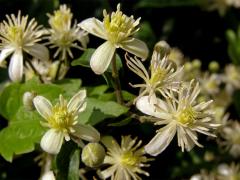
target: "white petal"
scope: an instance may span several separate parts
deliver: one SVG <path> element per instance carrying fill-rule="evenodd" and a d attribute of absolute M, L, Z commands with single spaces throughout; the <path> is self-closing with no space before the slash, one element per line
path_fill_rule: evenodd
<path fill-rule="evenodd" d="M 55 180 L 55 177 L 52 171 L 46 171 L 48 172 L 44 173 L 41 179 L 42 180 Z"/>
<path fill-rule="evenodd" d="M 120 47 L 126 51 L 131 53 L 134 54 L 134 55 L 139 57 L 143 60 L 145 60 L 148 56 L 149 51 L 147 46 L 143 41 L 133 38 L 128 38 L 128 39 L 122 42 L 121 41 Z"/>
<path fill-rule="evenodd" d="M 82 106 L 85 100 L 86 96 L 86 90 L 80 90 L 79 92 L 72 97 L 67 106 L 69 112 L 77 112 Z"/>
<path fill-rule="evenodd" d="M 84 30 L 98 37 L 102 38 L 106 40 L 106 35 L 103 23 L 97 19 L 95 18 L 89 18 L 85 20 L 78 24 L 78 26 L 82 28 Z"/>
<path fill-rule="evenodd" d="M 154 98 L 149 98 L 149 96 L 142 96 L 144 97 L 140 97 L 136 102 L 136 108 L 145 114 L 148 115 L 160 118 L 162 115 L 162 113 L 156 110 L 156 108 L 155 104 L 160 104 L 157 102 L 161 100 Z"/>
<path fill-rule="evenodd" d="M 104 73 L 107 69 L 110 63 L 115 52 L 115 47 L 111 42 L 107 41 L 104 43 L 96 49 L 92 56 L 90 60 L 90 65 L 92 69 L 96 74 L 100 74 Z"/>
<path fill-rule="evenodd" d="M 12 56 L 10 62 L 8 72 L 9 70 L 9 76 L 12 81 L 17 82 L 18 82 L 22 80 L 23 70 L 23 55 L 21 50 L 16 50 Z"/>
<path fill-rule="evenodd" d="M 106 179 L 113 175 L 116 170 L 117 170 L 117 166 L 116 165 L 112 165 L 114 166 L 111 166 L 108 168 L 104 170 L 99 172 L 100 177 L 103 177 L 101 178 Z"/>
<path fill-rule="evenodd" d="M 92 142 L 98 142 L 100 139 L 100 134 L 93 126 L 81 124 L 77 124 L 74 128 L 75 132 L 74 131 L 73 135 L 84 140 Z"/>
<path fill-rule="evenodd" d="M 44 45 L 38 44 L 37 43 L 32 46 L 26 48 L 26 51 L 31 55 L 34 57 L 43 61 L 48 61 L 49 59 L 49 52 L 47 48 Z"/>
<path fill-rule="evenodd" d="M 156 156 L 165 150 L 172 140 L 174 136 L 176 133 L 176 124 L 170 124 L 161 129 L 160 130 L 152 139 L 148 144 L 144 147 L 146 152 L 147 153 L 153 156 Z"/>
<path fill-rule="evenodd" d="M 1 51 L 0 56 L 0 66 L 6 58 L 14 51 L 14 48 L 5 48 Z"/>
<path fill-rule="evenodd" d="M 50 101 L 44 97 L 42 96 L 37 96 L 33 99 L 33 103 L 36 109 L 39 113 L 44 119 L 48 119 L 48 117 L 52 115 L 52 105 Z"/>
<path fill-rule="evenodd" d="M 55 130 L 55 129 L 51 129 L 47 131 L 44 135 L 41 140 L 41 142 L 40 144 L 42 149 L 47 152 L 51 154 L 58 154 L 60 150 L 63 143 L 64 135 L 62 132 L 58 131 Z"/>

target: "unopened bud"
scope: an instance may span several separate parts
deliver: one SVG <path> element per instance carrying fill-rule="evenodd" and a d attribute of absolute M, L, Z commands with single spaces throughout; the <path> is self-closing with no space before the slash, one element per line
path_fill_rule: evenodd
<path fill-rule="evenodd" d="M 209 65 L 208 66 L 209 70 L 212 72 L 217 72 L 219 69 L 219 63 L 215 61 L 211 61 Z"/>
<path fill-rule="evenodd" d="M 193 67 L 194 69 L 198 69 L 201 68 L 202 63 L 201 62 L 199 59 L 194 59 L 192 62 Z"/>
<path fill-rule="evenodd" d="M 23 104 L 26 109 L 30 111 L 33 110 L 34 110 L 33 99 L 36 95 L 35 93 L 29 92 L 25 92 L 23 95 Z"/>
<path fill-rule="evenodd" d="M 82 152 L 81 157 L 84 164 L 90 167 L 96 167 L 100 165 L 103 161 L 105 157 L 105 151 L 103 147 L 103 146 L 98 143 L 89 143 L 83 148 Z"/>
<path fill-rule="evenodd" d="M 154 49 L 156 51 L 160 54 L 160 57 L 161 59 L 169 55 L 171 49 L 167 42 L 165 41 L 159 41 L 159 42 L 155 44 Z"/>

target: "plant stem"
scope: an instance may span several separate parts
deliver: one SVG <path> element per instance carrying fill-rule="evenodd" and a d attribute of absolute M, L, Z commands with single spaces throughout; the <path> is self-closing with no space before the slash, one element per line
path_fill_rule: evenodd
<path fill-rule="evenodd" d="M 56 80 L 60 79 L 58 78 L 60 77 L 58 77 L 60 72 L 61 66 L 63 62 L 64 61 L 60 60 L 56 74 L 55 79 Z"/>
<path fill-rule="evenodd" d="M 26 59 L 26 60 L 34 72 L 39 78 L 39 80 L 42 82 L 40 83 L 44 83 L 44 82 L 41 76 L 32 63 L 29 59 Z"/>
<path fill-rule="evenodd" d="M 116 62 L 116 52 L 115 52 L 112 59 L 112 75 L 114 82 L 114 87 L 116 95 L 117 102 L 120 104 L 124 104 L 121 90 L 121 86 L 119 76 L 117 69 Z"/>

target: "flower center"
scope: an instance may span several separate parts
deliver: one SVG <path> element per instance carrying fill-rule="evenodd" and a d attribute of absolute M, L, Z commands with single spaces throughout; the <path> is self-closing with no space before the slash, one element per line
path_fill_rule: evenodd
<path fill-rule="evenodd" d="M 111 18 L 109 14 L 108 15 L 105 9 L 103 12 L 103 17 L 104 15 L 103 23 L 108 35 L 108 40 L 112 42 L 113 43 L 117 43 L 122 41 L 133 33 L 134 33 L 135 28 L 138 24 L 138 21 L 133 20 L 133 16 L 129 17 L 122 13 L 122 11 L 120 11 L 120 4 L 118 4 L 117 9 L 117 11 L 112 13 L 111 16 Z"/>
<path fill-rule="evenodd" d="M 23 35 L 23 31 L 21 27 L 15 26 L 11 26 L 10 28 L 9 26 L 8 33 L 8 38 L 10 42 L 14 42 L 19 46 L 23 45 L 22 44 Z"/>
<path fill-rule="evenodd" d="M 177 115 L 177 121 L 181 123 L 182 124 L 186 125 L 190 125 L 193 124 L 194 121 L 196 116 L 196 112 L 194 111 L 192 107 L 188 107 L 184 109 L 179 113 Z"/>
<path fill-rule="evenodd" d="M 52 27 L 52 28 L 60 31 L 67 30 L 69 29 L 67 28 L 70 28 L 71 21 L 72 17 L 72 15 L 69 11 L 65 10 L 59 10 L 55 12 L 54 17 L 53 15 L 50 19 L 50 23 L 49 23 Z"/>
<path fill-rule="evenodd" d="M 133 166 L 137 163 L 137 159 L 133 154 L 133 152 L 129 151 L 131 152 L 125 152 L 121 157 L 121 161 L 120 159 L 121 163 L 122 164 L 126 166 Z"/>
<path fill-rule="evenodd" d="M 158 82 L 162 82 L 165 78 L 167 73 L 167 71 L 161 68 L 153 69 L 152 67 L 151 75 L 150 84 L 154 84 Z"/>
<path fill-rule="evenodd" d="M 48 122 L 52 128 L 58 129 L 58 130 L 62 131 L 66 131 L 68 132 L 73 125 L 74 123 L 74 117 L 73 113 L 69 113 L 66 105 L 60 105 L 58 104 L 54 106 L 52 110 L 52 116 L 49 117 Z"/>

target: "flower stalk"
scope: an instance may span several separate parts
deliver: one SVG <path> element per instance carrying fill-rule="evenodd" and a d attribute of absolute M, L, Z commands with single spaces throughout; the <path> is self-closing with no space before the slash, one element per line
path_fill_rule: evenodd
<path fill-rule="evenodd" d="M 116 60 L 116 53 L 114 53 L 112 60 L 112 75 L 114 82 L 114 87 L 116 95 L 117 102 L 120 104 L 123 104 L 124 103 L 123 100 L 121 89 L 120 79 L 119 78 L 119 74 L 117 69 Z"/>

